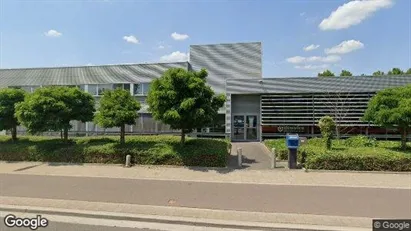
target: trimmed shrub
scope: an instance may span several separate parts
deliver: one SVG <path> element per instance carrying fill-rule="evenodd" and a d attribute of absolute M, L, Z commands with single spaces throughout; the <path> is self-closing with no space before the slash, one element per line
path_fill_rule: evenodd
<path fill-rule="evenodd" d="M 299 148 L 297 159 L 301 164 L 302 158 L 302 152 L 306 152 L 306 160 L 303 167 L 310 169 L 341 170 L 374 171 L 411 171 L 411 150 L 404 151 L 397 147 L 398 145 L 396 141 L 378 141 L 362 136 L 358 136 L 343 140 L 334 140 L 332 149 L 328 151 L 325 145 L 326 140 L 319 138 L 313 138 L 308 140 L 307 144 Z M 281 152 L 280 157 L 286 160 L 288 157 L 288 151 L 285 145 L 285 139 L 277 139 L 275 140 L 268 140 L 264 141 L 267 147 L 270 148 L 274 147 Z"/>
<path fill-rule="evenodd" d="M 9 161 L 32 161 L 86 163 L 100 163 L 123 164 L 125 160 L 125 155 L 131 155 L 133 164 L 152 165 L 179 165 L 194 166 L 217 167 L 226 167 L 227 155 L 230 143 L 228 140 L 220 139 L 196 139 L 188 138 L 186 145 L 181 147 L 179 137 L 173 136 L 163 136 L 134 136 L 126 137 L 126 143 L 123 145 L 120 144 L 117 137 L 85 137 L 72 139 L 69 143 L 64 143 L 59 139 L 55 139 L 48 137 L 22 137 L 16 142 L 11 142 L 10 138 L 0 136 L 0 160 Z"/>
<path fill-rule="evenodd" d="M 358 136 L 354 136 L 349 138 L 345 140 L 345 145 L 348 147 L 376 147 L 376 145 L 377 143 L 375 138 L 368 138 L 367 136 L 359 135 Z"/>
<path fill-rule="evenodd" d="M 276 156 L 278 160 L 287 160 L 288 158 L 288 150 L 286 146 L 286 143 L 285 139 L 273 139 L 269 140 L 265 140 L 264 143 L 269 150 L 271 151 L 272 147 L 276 149 Z"/>

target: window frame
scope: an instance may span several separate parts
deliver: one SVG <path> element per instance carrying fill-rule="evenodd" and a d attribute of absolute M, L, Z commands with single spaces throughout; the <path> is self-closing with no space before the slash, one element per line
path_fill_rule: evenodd
<path fill-rule="evenodd" d="M 148 90 L 150 88 L 150 86 L 151 82 L 142 82 L 140 83 L 134 83 L 133 86 L 133 95 L 136 96 L 147 96 L 148 94 Z M 135 85 L 141 86 L 141 93 L 136 94 L 136 89 L 139 89 L 135 87 L 137 86 Z M 147 88 L 148 88 L 147 90 L 146 88 Z"/>

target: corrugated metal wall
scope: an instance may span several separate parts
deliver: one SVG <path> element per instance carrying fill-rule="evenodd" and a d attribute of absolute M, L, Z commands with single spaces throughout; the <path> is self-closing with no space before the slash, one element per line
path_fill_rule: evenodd
<path fill-rule="evenodd" d="M 261 99 L 262 117 L 262 125 L 282 125 L 305 126 L 316 125 L 321 118 L 322 117 L 328 115 L 334 118 L 334 119 L 338 125 L 347 126 L 368 126 L 368 122 L 362 122 L 361 118 L 367 108 L 368 103 L 374 93 L 356 93 L 344 92 L 346 93 L 298 94 L 276 94 L 262 95 Z"/>

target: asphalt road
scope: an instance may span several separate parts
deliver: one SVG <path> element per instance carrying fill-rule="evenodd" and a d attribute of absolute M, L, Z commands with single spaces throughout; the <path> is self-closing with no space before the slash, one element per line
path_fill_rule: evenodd
<path fill-rule="evenodd" d="M 102 226 L 94 225 L 89 225 L 70 223 L 55 222 L 51 222 L 48 226 L 43 228 L 43 227 L 37 229 L 37 230 L 42 231 L 62 231 L 60 230 L 69 231 L 160 231 L 162 230 L 148 229 L 131 228 L 117 227 Z M 10 228 L 6 226 L 5 225 L 3 221 L 4 218 L 1 218 L 2 222 L 0 224 L 0 230 L 3 231 L 28 231 L 31 229 L 24 227 L 14 227 Z"/>
<path fill-rule="evenodd" d="M 0 196 L 7 196 L 90 201 L 97 202 L 128 203 L 146 205 L 171 206 L 246 211 L 331 215 L 379 218 L 411 218 L 411 190 L 403 189 L 388 189 L 341 187 L 298 186 L 216 183 L 209 183 L 173 181 L 121 179 L 55 176 L 47 176 L 0 174 Z"/>
<path fill-rule="evenodd" d="M 171 230 L 166 228 L 164 229 L 149 229 L 143 228 L 145 229 L 136 228 L 114 227 L 94 225 L 89 225 L 70 223 L 56 222 L 52 222 L 49 226 L 36 229 L 39 231 L 63 231 L 61 230 L 68 231 L 158 231 Z M 0 222 L 0 231 L 29 231 L 29 228 L 16 227 L 10 228 L 5 226 L 3 222 Z M 313 231 L 315 230 L 297 229 L 272 229 L 269 231 Z M 202 230 L 207 230 L 207 227 L 200 227 L 204 229 Z M 239 231 L 246 231 L 244 230 L 236 230 Z M 226 229 L 221 229 L 223 231 Z"/>

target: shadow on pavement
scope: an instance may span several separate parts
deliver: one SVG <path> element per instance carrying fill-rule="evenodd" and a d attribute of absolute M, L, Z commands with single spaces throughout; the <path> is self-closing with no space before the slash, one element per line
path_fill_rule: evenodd
<path fill-rule="evenodd" d="M 47 163 L 48 165 L 49 166 L 81 166 L 85 164 L 83 163 L 74 163 L 58 162 L 51 162 Z"/>

